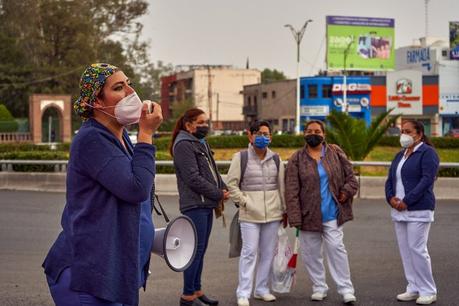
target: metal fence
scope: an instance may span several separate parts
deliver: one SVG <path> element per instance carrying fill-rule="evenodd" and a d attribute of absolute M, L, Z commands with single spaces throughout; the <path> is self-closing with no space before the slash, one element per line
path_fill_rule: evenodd
<path fill-rule="evenodd" d="M 48 166 L 53 167 L 54 172 L 66 172 L 68 161 L 66 160 L 0 160 L 0 167 L 1 171 L 14 171 L 13 165 L 25 165 Z M 354 167 L 366 167 L 370 166 L 375 167 L 390 167 L 391 162 L 379 161 L 351 161 Z M 173 167 L 173 160 L 156 160 L 156 166 L 162 166 Z M 440 163 L 440 168 L 459 168 L 459 163 L 445 162 Z M 226 160 L 216 161 L 218 167 L 229 167 L 231 162 L 232 161 Z M 286 165 L 288 161 L 283 161 L 284 165 Z"/>

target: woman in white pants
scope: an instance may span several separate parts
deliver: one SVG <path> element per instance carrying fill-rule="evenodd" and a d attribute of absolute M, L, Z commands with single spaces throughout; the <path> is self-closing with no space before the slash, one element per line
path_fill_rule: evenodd
<path fill-rule="evenodd" d="M 300 229 L 300 244 L 301 254 L 310 278 L 313 284 L 311 300 L 320 301 L 326 298 L 328 289 L 325 278 L 325 271 L 323 260 L 322 247 L 326 257 L 330 273 L 337 286 L 338 292 L 342 297 L 345 303 L 355 302 L 354 288 L 351 279 L 347 253 L 343 241 L 342 225 L 353 218 L 352 209 L 352 200 L 358 188 L 358 183 L 353 173 L 352 166 L 341 149 L 335 145 L 330 145 L 325 142 L 325 127 L 322 121 L 313 121 L 306 123 L 304 130 L 305 146 L 293 154 L 288 163 L 286 171 L 286 191 L 285 195 L 289 224 Z"/>
<path fill-rule="evenodd" d="M 271 140 L 271 127 L 267 121 L 257 121 L 251 125 L 248 134 L 250 143 L 248 149 L 237 153 L 233 157 L 227 177 L 227 184 L 231 199 L 239 205 L 239 218 L 242 240 L 242 247 L 239 265 L 239 284 L 236 292 L 238 306 L 249 306 L 249 299 L 251 295 L 255 269 L 256 275 L 254 297 L 268 302 L 275 301 L 276 297 L 270 293 L 269 284 L 272 263 L 277 243 L 277 233 L 280 221 L 284 220 L 284 226 L 286 226 L 285 211 L 283 198 L 284 180 L 284 169 L 279 156 L 267 148 Z"/>
<path fill-rule="evenodd" d="M 416 300 L 416 304 L 431 304 L 437 300 L 437 289 L 433 278 L 430 258 L 427 247 L 428 238 L 430 226 L 434 219 L 435 197 L 433 191 L 433 184 L 438 171 L 439 159 L 429 140 L 424 133 L 424 128 L 421 122 L 413 120 L 408 120 L 403 123 L 401 133 L 400 142 L 403 149 L 397 154 L 392 162 L 386 184 L 386 198 L 391 207 L 391 216 L 395 226 L 395 230 L 406 279 L 408 284 L 405 292 L 397 295 L 397 300 L 402 301 Z"/>

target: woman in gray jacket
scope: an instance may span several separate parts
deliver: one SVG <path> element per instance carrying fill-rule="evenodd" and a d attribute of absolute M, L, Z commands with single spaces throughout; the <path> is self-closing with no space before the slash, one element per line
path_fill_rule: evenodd
<path fill-rule="evenodd" d="M 237 290 L 238 306 L 249 306 L 249 299 L 251 295 L 254 272 L 256 268 L 256 281 L 254 297 L 268 302 L 275 301 L 276 297 L 270 293 L 268 285 L 272 263 L 277 243 L 277 234 L 279 223 L 284 217 L 285 208 L 283 199 L 284 179 L 284 169 L 279 156 L 267 148 L 271 140 L 271 127 L 267 121 L 258 121 L 251 125 L 248 137 L 250 142 L 248 150 L 234 154 L 228 174 L 227 181 L 231 199 L 239 205 L 239 218 L 242 240 L 242 247 L 239 265 L 239 284 Z M 257 265 L 257 256 L 259 257 Z"/>
<path fill-rule="evenodd" d="M 201 109 L 193 108 L 186 111 L 177 121 L 172 138 L 172 144 L 170 152 L 173 157 L 176 172 L 180 209 L 181 213 L 191 218 L 196 227 L 198 237 L 196 254 L 193 263 L 184 272 L 184 285 L 183 294 L 180 300 L 180 306 L 218 305 L 218 301 L 207 297 L 201 289 L 201 275 L 203 268 L 203 261 L 212 227 L 213 217 L 213 210 L 218 206 L 219 202 L 229 198 L 229 194 L 218 171 L 209 146 L 205 139 L 209 131 L 207 115 Z"/>

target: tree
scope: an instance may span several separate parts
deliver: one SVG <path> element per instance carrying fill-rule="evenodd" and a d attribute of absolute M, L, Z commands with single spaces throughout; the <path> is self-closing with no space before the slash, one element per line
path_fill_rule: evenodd
<path fill-rule="evenodd" d="M 358 161 L 363 161 L 378 143 L 387 130 L 397 119 L 400 115 L 389 117 L 391 110 L 381 114 L 371 122 L 370 126 L 367 127 L 364 120 L 353 118 L 347 114 L 333 110 L 326 119 L 331 127 L 327 129 L 327 138 L 329 142 L 338 144 L 341 147 L 351 160 Z"/>
<path fill-rule="evenodd" d="M 194 101 L 190 100 L 186 100 L 182 101 L 177 101 L 172 103 L 171 108 L 171 112 L 172 112 L 171 116 L 168 120 L 163 122 L 160 127 L 161 132 L 162 131 L 172 131 L 178 118 L 185 113 L 185 111 L 191 108 L 195 107 Z"/>
<path fill-rule="evenodd" d="M 283 72 L 279 71 L 275 69 L 271 70 L 272 69 L 265 68 L 261 73 L 261 82 L 264 83 L 276 81 L 286 80 L 287 79 Z"/>
<path fill-rule="evenodd" d="M 18 123 L 14 120 L 14 118 L 4 104 L 0 104 L 0 132 L 16 132 L 18 127 Z"/>
<path fill-rule="evenodd" d="M 6 102 L 13 115 L 17 117 L 27 116 L 28 96 L 33 93 L 53 93 L 57 94 L 68 93 L 75 99 L 79 93 L 78 81 L 83 70 L 88 64 L 96 62 L 107 62 L 118 66 L 145 92 L 151 87 L 151 79 L 143 77 L 154 66 L 149 60 L 147 50 L 148 44 L 139 40 L 143 26 L 136 20 L 147 12 L 148 4 L 146 0 L 87 0 L 73 1 L 51 0 L 25 0 L 21 1 L 9 0 L 0 0 L 0 99 Z"/>

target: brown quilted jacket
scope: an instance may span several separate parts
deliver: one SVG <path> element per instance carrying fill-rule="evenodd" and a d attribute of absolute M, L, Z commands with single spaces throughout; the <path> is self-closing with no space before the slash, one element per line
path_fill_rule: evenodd
<path fill-rule="evenodd" d="M 320 189 L 320 180 L 317 168 L 317 163 L 307 152 L 307 144 L 304 147 L 293 154 L 288 163 L 285 176 L 285 197 L 289 222 L 292 227 L 298 227 L 302 230 L 307 231 L 322 232 L 321 196 Z M 337 221 L 339 225 L 353 219 L 352 206 L 353 197 L 356 193 L 358 189 L 358 183 L 353 172 L 352 166 L 345 154 L 339 146 L 330 144 L 325 144 L 325 153 L 322 160 L 324 168 L 328 175 L 330 191 L 338 207 L 338 214 Z M 347 196 L 347 201 L 342 204 L 338 202 L 339 192 L 344 192 Z"/>

